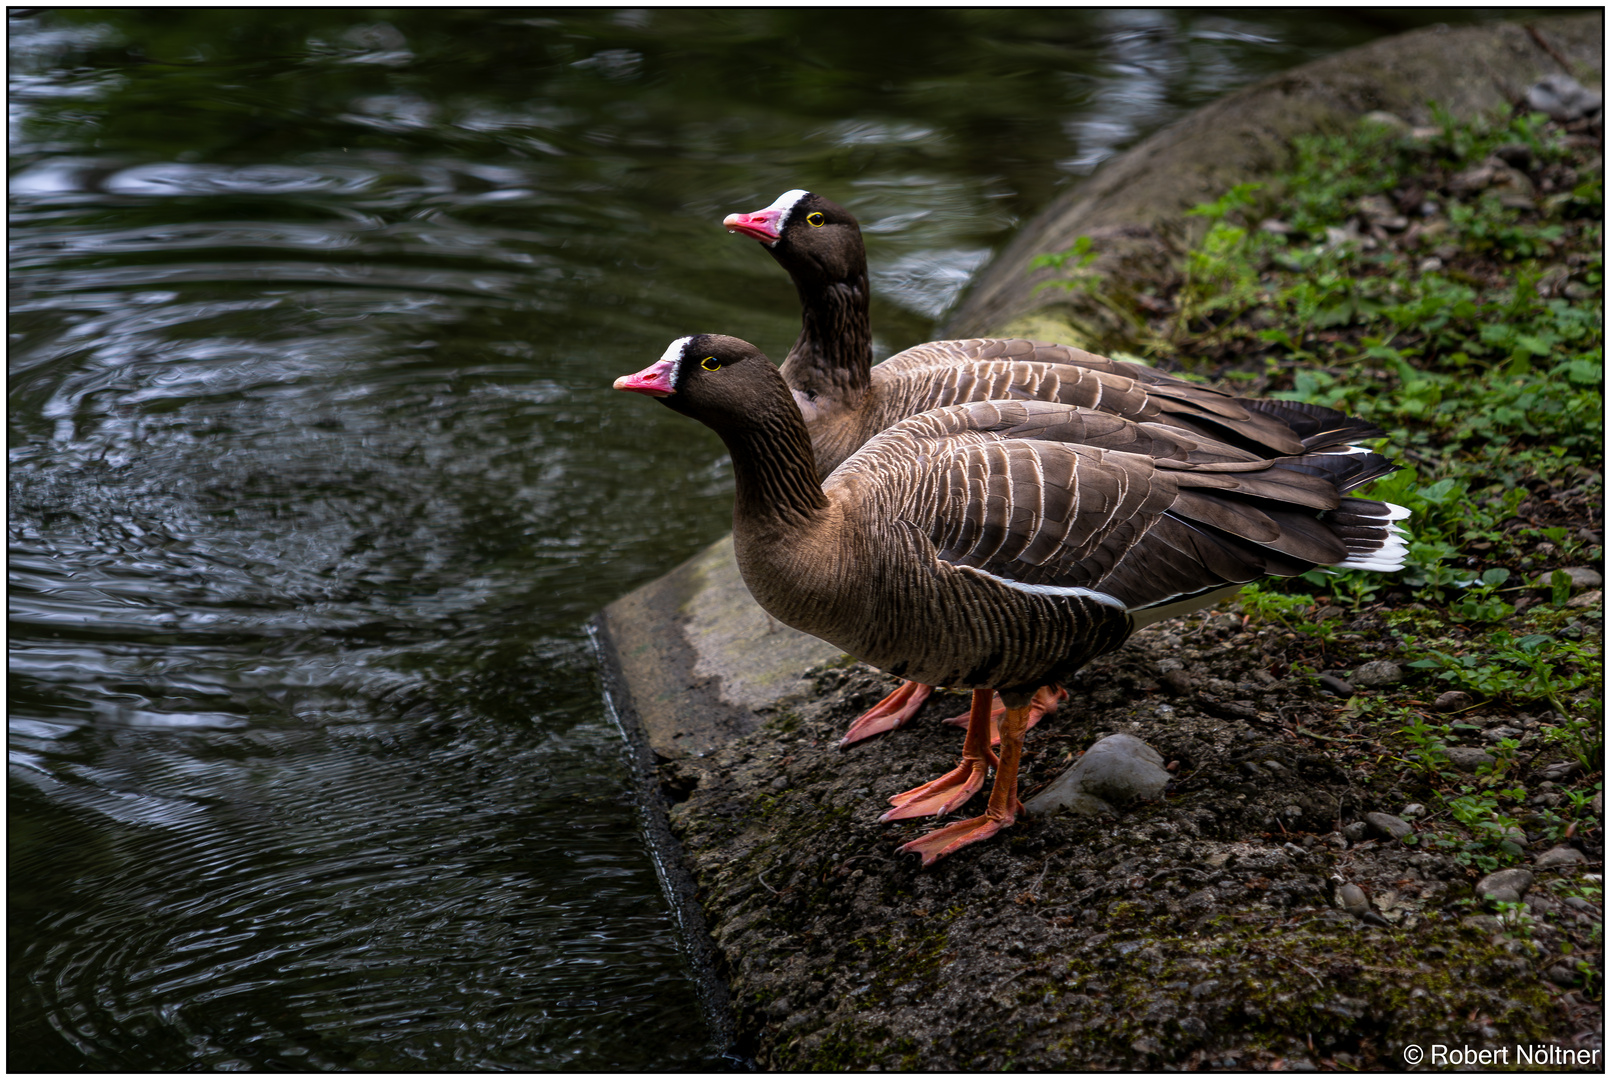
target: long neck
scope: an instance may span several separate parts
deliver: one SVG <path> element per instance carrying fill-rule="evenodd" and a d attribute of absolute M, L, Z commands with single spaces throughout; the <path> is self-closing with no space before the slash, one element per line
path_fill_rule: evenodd
<path fill-rule="evenodd" d="M 815 399 L 827 397 L 830 401 L 855 401 L 869 387 L 872 358 L 868 280 L 864 268 L 850 279 L 825 283 L 796 281 L 802 307 L 802 332 L 780 368 L 790 386 Z"/>
<path fill-rule="evenodd" d="M 735 528 L 764 528 L 771 525 L 799 526 L 819 516 L 830 505 L 817 479 L 816 461 L 807 429 L 793 401 L 785 398 L 776 406 L 748 417 L 742 425 L 718 431 L 732 458 L 735 476 Z"/>

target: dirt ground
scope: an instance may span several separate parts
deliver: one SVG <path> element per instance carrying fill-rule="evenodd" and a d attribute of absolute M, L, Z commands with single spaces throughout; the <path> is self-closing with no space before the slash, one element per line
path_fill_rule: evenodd
<path fill-rule="evenodd" d="M 1553 884 L 1601 871 L 1600 833 L 1576 838 L 1589 862 L 1534 871 L 1522 929 L 1513 908 L 1504 924 L 1472 895 L 1478 874 L 1447 856 L 1380 835 L 1363 820 L 1368 812 L 1411 816 L 1419 794 L 1387 767 L 1380 733 L 1346 718 L 1344 702 L 1306 680 L 1277 678 L 1291 634 L 1245 630 L 1242 616 L 1224 607 L 1142 630 L 1124 649 L 1087 667 L 1061 709 L 1028 734 L 1021 794 L 1033 794 L 1101 734 L 1130 732 L 1160 750 L 1176 778 L 1160 801 L 1130 807 L 1113 820 L 1061 816 L 1024 821 L 927 869 L 894 848 L 932 827 L 929 822 L 878 823 L 888 796 L 940 775 L 958 759 L 962 731 L 937 721 L 966 709 L 965 695 L 937 694 L 907 727 L 841 751 L 836 742 L 851 719 L 895 685 L 889 677 L 853 662 L 815 671 L 818 694 L 798 711 L 777 711 L 761 730 L 702 759 L 662 765 L 662 781 L 733 996 L 741 1051 L 765 1069 L 914 1069 L 1281 1068 L 1404 1069 L 1408 1045 L 1503 1050 L 1542 1045 L 1593 1051 L 1603 1046 L 1600 1006 L 1584 997 L 1582 959 L 1600 983 L 1600 912 Z M 1468 716 L 1473 726 L 1522 728 L 1529 784 L 1577 767 L 1540 741 L 1533 715 Z M 1377 652 L 1375 616 L 1346 627 L 1359 658 Z"/>

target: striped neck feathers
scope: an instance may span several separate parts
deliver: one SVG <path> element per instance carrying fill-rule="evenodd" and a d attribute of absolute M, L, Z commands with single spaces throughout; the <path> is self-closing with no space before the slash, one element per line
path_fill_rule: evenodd
<path fill-rule="evenodd" d="M 758 523 L 769 521 L 796 524 L 815 518 L 830 505 L 817 478 L 816 460 L 808 431 L 793 399 L 787 396 L 754 411 L 741 421 L 715 429 L 728 449 L 735 473 L 735 527 L 742 522 Z"/>
<path fill-rule="evenodd" d="M 802 332 L 782 364 L 783 375 L 791 388 L 801 391 L 816 402 L 856 404 L 869 387 L 872 358 L 868 282 L 865 267 L 848 279 L 824 283 L 796 282 L 802 306 Z"/>

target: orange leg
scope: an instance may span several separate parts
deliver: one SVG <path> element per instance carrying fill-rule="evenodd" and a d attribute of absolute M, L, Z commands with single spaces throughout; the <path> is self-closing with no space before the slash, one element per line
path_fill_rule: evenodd
<path fill-rule="evenodd" d="M 933 687 L 905 680 L 891 693 L 853 722 L 839 745 L 843 748 L 861 740 L 883 732 L 899 728 L 913 717 L 932 692 Z"/>
<path fill-rule="evenodd" d="M 1003 722 L 1000 759 L 986 812 L 983 816 L 953 823 L 899 847 L 898 852 L 920 853 L 924 867 L 963 847 L 988 838 L 1014 822 L 1022 807 L 1016 795 L 1018 769 L 1030 706 L 1022 703 L 1019 707 L 1008 706 Z"/>
<path fill-rule="evenodd" d="M 962 759 L 956 768 L 938 779 L 890 798 L 895 808 L 885 813 L 880 820 L 887 821 L 942 814 L 963 804 L 982 787 L 987 768 L 998 763 L 989 746 L 989 713 L 991 692 L 987 690 L 974 690 L 968 730 L 965 740 Z"/>
<path fill-rule="evenodd" d="M 1068 692 L 1060 686 L 1051 685 L 1038 688 L 1031 704 L 1028 727 L 1033 728 L 1043 716 L 1052 713 L 1062 701 L 1067 698 Z M 997 695 L 993 700 L 990 718 L 992 746 L 1000 744 L 999 722 L 1006 709 Z M 941 721 L 954 726 L 965 726 L 968 722 L 968 714 L 962 714 Z"/>

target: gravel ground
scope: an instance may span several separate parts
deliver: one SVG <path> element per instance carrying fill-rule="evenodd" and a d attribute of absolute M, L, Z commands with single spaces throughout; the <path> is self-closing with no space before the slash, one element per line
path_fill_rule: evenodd
<path fill-rule="evenodd" d="M 1124 650 L 1089 666 L 1060 710 L 1027 735 L 1022 794 L 1031 795 L 1102 734 L 1129 732 L 1160 750 L 1176 778 L 1161 800 L 1102 819 L 1061 816 L 1025 821 L 924 871 L 894 848 L 930 828 L 926 822 L 878 823 L 887 797 L 945 772 L 960 753 L 961 731 L 936 721 L 965 709 L 965 695 L 937 694 L 908 727 L 841 751 L 836 741 L 850 720 L 894 685 L 888 677 L 855 662 L 816 671 L 818 695 L 797 711 L 777 711 L 761 730 L 701 760 L 663 765 L 662 779 L 733 996 L 741 1051 L 769 1069 L 1403 1068 L 1406 1046 L 1601 1048 L 1602 1017 L 1583 984 L 1600 984 L 1600 909 L 1566 903 L 1561 884 L 1601 871 L 1600 833 L 1575 838 L 1584 862 L 1534 870 L 1523 903 L 1502 921 L 1473 896 L 1478 873 L 1366 823 L 1372 812 L 1403 820 L 1417 796 L 1384 767 L 1380 733 L 1346 719 L 1343 703 L 1305 678 L 1277 678 L 1290 634 L 1244 629 L 1242 616 L 1220 609 L 1144 629 Z M 1367 616 L 1348 628 L 1365 656 L 1375 627 Z M 1568 768 L 1540 753 L 1526 779 Z M 1526 728 L 1540 721 L 1518 714 L 1477 719 Z"/>

